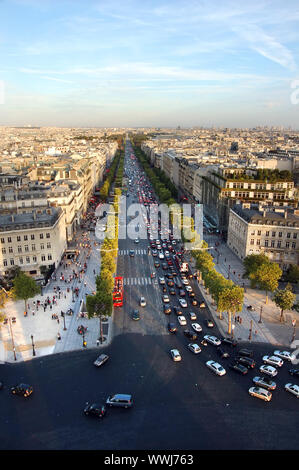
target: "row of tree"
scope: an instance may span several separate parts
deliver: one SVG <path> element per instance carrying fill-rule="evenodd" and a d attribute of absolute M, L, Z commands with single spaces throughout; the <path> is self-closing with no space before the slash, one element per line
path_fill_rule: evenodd
<path fill-rule="evenodd" d="M 273 300 L 280 309 L 280 322 L 284 321 L 283 315 L 285 310 L 291 309 L 293 307 L 296 300 L 296 295 L 292 293 L 292 288 L 290 284 L 287 285 L 285 289 L 278 289 L 280 279 L 282 275 L 282 271 L 277 263 L 271 262 L 265 254 L 260 254 L 254 255 L 254 254 L 246 257 L 243 263 L 245 270 L 243 276 L 249 279 L 252 288 L 256 288 L 266 291 L 266 303 L 268 303 L 268 294 L 269 292 L 273 293 Z"/>
<path fill-rule="evenodd" d="M 220 313 L 219 317 L 222 318 L 222 313 L 226 311 L 228 315 L 228 333 L 232 334 L 232 319 L 235 314 L 242 311 L 244 299 L 244 289 L 237 285 L 232 281 L 227 279 L 221 274 L 216 271 L 212 255 L 208 251 L 208 244 L 203 241 L 201 247 L 201 249 L 192 251 L 192 255 L 195 260 L 197 270 L 199 270 L 205 286 L 212 297 L 217 307 L 217 311 Z"/>
<path fill-rule="evenodd" d="M 100 190 L 100 197 L 102 201 L 107 201 L 112 185 L 117 185 L 115 186 L 121 187 L 122 174 L 121 171 L 123 171 L 124 150 L 120 148 L 116 151 L 115 156 L 110 166 L 109 171 L 106 176 L 105 180 Z"/>

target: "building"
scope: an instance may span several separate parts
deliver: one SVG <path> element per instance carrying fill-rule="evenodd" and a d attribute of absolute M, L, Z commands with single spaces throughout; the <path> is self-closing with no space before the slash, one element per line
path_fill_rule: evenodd
<path fill-rule="evenodd" d="M 67 244 L 66 239 L 65 216 L 64 211 L 60 208 L 49 208 L 45 209 L 41 209 L 19 214 L 15 213 L 8 215 L 2 215 L 0 218 L 0 274 L 4 276 L 8 273 L 8 269 L 18 265 L 22 270 L 36 279 L 43 278 L 43 273 L 49 269 L 57 267 L 66 248 Z"/>
<path fill-rule="evenodd" d="M 299 265 L 299 211 L 292 208 L 282 207 L 270 207 L 254 204 L 244 203 L 235 205 L 230 210 L 227 244 L 232 251 L 242 260 L 247 256 L 253 254 L 266 254 L 271 261 L 278 263 L 282 270 L 287 270 L 291 264 Z"/>

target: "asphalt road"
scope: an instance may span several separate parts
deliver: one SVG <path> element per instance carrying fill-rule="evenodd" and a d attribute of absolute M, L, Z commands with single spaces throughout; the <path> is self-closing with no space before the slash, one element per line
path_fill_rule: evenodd
<path fill-rule="evenodd" d="M 187 349 L 188 340 L 183 334 L 184 327 L 178 326 L 178 333 L 174 335 L 167 332 L 167 321 L 177 322 L 176 314 L 165 316 L 162 309 L 161 286 L 144 282 L 153 270 L 153 257 L 143 253 L 131 258 L 125 254 L 119 256 L 118 273 L 133 281 L 125 286 L 125 305 L 115 312 L 114 340 L 103 351 L 111 357 L 103 367 L 97 369 L 92 365 L 99 352 L 99 348 L 53 355 L 22 363 L 1 365 L 1 379 L 4 383 L 0 404 L 0 448 L 8 450 L 150 450 L 204 450 L 299 449 L 298 431 L 299 421 L 299 400 L 282 389 L 285 383 L 299 380 L 291 377 L 288 372 L 289 365 L 285 363 L 274 380 L 278 383 L 271 402 L 266 403 L 249 395 L 247 390 L 253 385 L 252 380 L 262 362 L 262 355 L 274 352 L 267 344 L 247 345 L 249 349 L 254 349 L 257 366 L 244 377 L 225 367 L 231 359 L 218 359 L 214 345 L 202 346 L 202 352 L 196 356 Z M 129 393 L 133 395 L 134 405 L 132 409 L 108 409 L 107 416 L 102 420 L 84 416 L 83 409 L 86 402 L 103 402 L 111 393 Z M 26 381 L 34 387 L 34 393 L 27 399 L 11 395 L 9 387 Z M 217 359 L 228 371 L 222 378 L 215 375 L 204 365 L 208 359 Z M 206 309 L 191 308 L 196 312 L 204 334 L 218 334 L 217 328 L 209 329 L 204 324 L 204 319 L 209 315 Z M 122 240 L 119 246 L 119 250 L 145 250 L 148 242 L 142 241 L 136 246 L 132 240 Z M 148 305 L 144 308 L 138 307 L 142 318 L 136 322 L 131 319 L 131 310 L 137 307 L 140 294 L 146 298 Z M 169 352 L 174 347 L 181 352 L 182 362 L 172 362 Z M 233 357 L 236 350 L 226 347 Z M 170 296 L 173 305 L 178 303 Z M 160 267 L 157 271 L 165 274 Z"/>

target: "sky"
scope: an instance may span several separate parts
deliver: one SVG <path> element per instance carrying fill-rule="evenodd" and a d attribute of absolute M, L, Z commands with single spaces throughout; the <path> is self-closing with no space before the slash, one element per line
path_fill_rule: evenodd
<path fill-rule="evenodd" d="M 253 0 L 245 2 L 230 0 L 48 0 L 0 0 L 0 125 L 24 125 L 80 127 L 191 127 L 195 126 L 222 127 L 284 126 L 299 130 L 299 0 Z"/>

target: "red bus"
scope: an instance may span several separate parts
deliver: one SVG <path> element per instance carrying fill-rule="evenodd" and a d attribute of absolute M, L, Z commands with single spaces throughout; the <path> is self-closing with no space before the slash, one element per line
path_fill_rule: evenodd
<path fill-rule="evenodd" d="M 116 279 L 115 280 L 113 292 L 113 303 L 114 307 L 124 306 L 123 305 L 123 277 L 119 276 L 114 278 Z"/>

